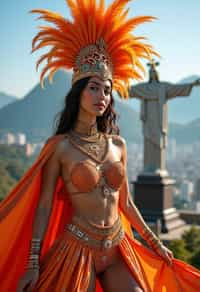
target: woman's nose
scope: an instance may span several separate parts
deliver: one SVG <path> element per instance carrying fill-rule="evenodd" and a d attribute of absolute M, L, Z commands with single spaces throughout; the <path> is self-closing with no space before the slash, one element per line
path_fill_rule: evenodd
<path fill-rule="evenodd" d="M 106 99 L 105 98 L 105 93 L 103 89 L 101 90 L 100 91 L 99 98 L 102 100 Z"/>

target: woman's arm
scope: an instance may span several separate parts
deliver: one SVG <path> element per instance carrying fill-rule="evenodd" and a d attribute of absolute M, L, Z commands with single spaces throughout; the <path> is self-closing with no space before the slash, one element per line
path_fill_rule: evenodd
<path fill-rule="evenodd" d="M 133 228 L 135 228 L 140 235 L 144 229 L 148 227 L 140 213 L 133 201 L 129 189 L 128 180 L 127 176 L 126 178 L 120 189 L 119 200 L 119 204 L 120 208 L 126 216 L 130 222 Z M 124 164 L 125 167 L 127 167 L 127 155 L 126 144 L 125 140 L 121 138 L 122 142 L 122 160 Z"/>
<path fill-rule="evenodd" d="M 32 290 L 39 277 L 39 272 L 40 268 L 39 263 L 41 243 L 48 225 L 49 217 L 51 212 L 52 202 L 55 186 L 60 173 L 60 148 L 58 143 L 55 152 L 51 156 L 44 166 L 42 174 L 41 191 L 39 200 L 34 219 L 32 233 L 32 238 L 29 253 L 28 261 L 27 265 L 26 270 L 22 277 L 19 281 L 17 288 L 17 292 L 21 292 L 28 287 L 30 292 Z"/>
<path fill-rule="evenodd" d="M 39 269 L 39 260 L 41 245 L 45 232 L 47 228 L 50 215 L 51 212 L 53 196 L 57 180 L 59 176 L 60 172 L 60 145 L 58 144 L 54 152 L 44 166 L 43 169 L 41 181 L 41 191 L 39 200 L 37 208 L 35 214 L 32 230 L 32 239 L 30 248 L 29 253 L 29 258 L 27 266 L 27 269 Z"/>
<path fill-rule="evenodd" d="M 58 145 L 55 151 L 45 165 L 44 164 L 41 186 L 41 192 L 39 202 L 37 207 L 34 221 L 33 225 L 32 236 L 34 238 L 38 238 L 42 240 L 47 227 L 50 214 L 52 205 L 52 201 L 56 183 L 60 173 L 60 152 L 59 145 Z"/>
<path fill-rule="evenodd" d="M 151 247 L 169 263 L 171 263 L 172 252 L 165 247 L 150 229 L 146 223 L 145 222 L 139 211 L 135 205 L 133 201 L 129 190 L 128 179 L 126 178 L 120 189 L 119 194 L 119 204 L 120 208 L 124 214 L 130 222 L 133 228 L 135 228 L 140 235 L 144 238 Z M 122 151 L 122 160 L 126 168 L 127 162 L 127 155 L 126 144 L 125 140 L 121 137 L 122 145 L 121 147 Z"/>

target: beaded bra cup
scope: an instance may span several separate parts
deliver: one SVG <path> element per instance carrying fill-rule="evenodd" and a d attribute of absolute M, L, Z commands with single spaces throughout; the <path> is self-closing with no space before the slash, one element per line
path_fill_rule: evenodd
<path fill-rule="evenodd" d="M 125 177 L 125 170 L 122 161 L 117 161 L 110 163 L 106 166 L 103 165 L 95 167 L 93 164 L 87 161 L 82 161 L 75 163 L 70 173 L 70 178 L 64 182 L 68 184 L 70 183 L 78 190 L 70 192 L 72 194 L 88 193 L 93 191 L 97 188 L 100 188 L 103 196 L 107 197 L 109 195 L 114 191 L 118 191 L 122 184 Z"/>

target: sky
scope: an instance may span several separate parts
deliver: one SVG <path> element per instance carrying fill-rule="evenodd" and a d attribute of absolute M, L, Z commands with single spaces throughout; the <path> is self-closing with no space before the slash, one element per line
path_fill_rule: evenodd
<path fill-rule="evenodd" d="M 143 35 L 148 37 L 149 41 L 161 55 L 159 70 L 160 74 L 160 79 L 173 82 L 177 82 L 182 79 L 191 75 L 200 75 L 200 0 L 162 0 L 136 0 L 130 1 L 127 7 L 130 7 L 129 16 L 132 17 L 142 15 L 149 15 L 156 16 L 158 19 L 154 22 L 141 25 L 134 32 L 135 35 Z M 0 7 L 0 38 L 1 42 L 0 51 L 0 58 L 1 62 L 0 71 L 0 91 L 21 98 L 29 92 L 39 81 L 39 72 L 36 72 L 35 67 L 36 62 L 42 52 L 30 54 L 32 38 L 37 34 L 37 26 L 44 23 L 35 21 L 36 15 L 30 14 L 29 11 L 35 8 L 40 8 L 47 9 L 58 12 L 67 18 L 71 17 L 65 0 L 10 0 L 12 1 L 1 0 Z M 108 0 L 105 2 L 108 4 L 112 1 Z"/>

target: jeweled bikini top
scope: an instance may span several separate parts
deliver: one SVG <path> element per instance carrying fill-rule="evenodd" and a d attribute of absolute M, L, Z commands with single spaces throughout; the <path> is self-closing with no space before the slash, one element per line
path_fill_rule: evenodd
<path fill-rule="evenodd" d="M 122 184 L 125 177 L 125 169 L 122 161 L 116 161 L 112 163 L 105 163 L 97 167 L 88 161 L 81 161 L 74 164 L 70 173 L 70 176 L 68 180 L 65 180 L 66 183 L 70 183 L 78 190 L 74 192 L 69 192 L 72 194 L 88 193 L 93 191 L 97 188 L 101 188 L 102 192 L 104 196 L 110 195 L 111 192 L 119 190 L 119 189 Z"/>
<path fill-rule="evenodd" d="M 90 157 L 92 162 L 87 160 L 76 162 L 74 164 L 70 170 L 70 173 L 68 179 L 65 179 L 65 183 L 72 184 L 76 191 L 71 191 L 70 189 L 70 194 L 74 194 L 87 193 L 94 191 L 96 188 L 100 188 L 103 196 L 107 196 L 111 194 L 111 192 L 119 190 L 122 184 L 125 177 L 125 173 L 126 171 L 122 160 L 118 161 L 110 162 L 105 162 L 105 154 L 103 161 L 100 163 L 96 161 L 96 166 L 93 162 L 94 160 L 90 153 L 84 152 L 86 150 L 78 147 L 78 148 L 82 153 L 82 151 Z M 72 145 L 77 146 L 73 141 Z M 71 143 L 72 141 L 70 138 L 69 140 Z"/>

